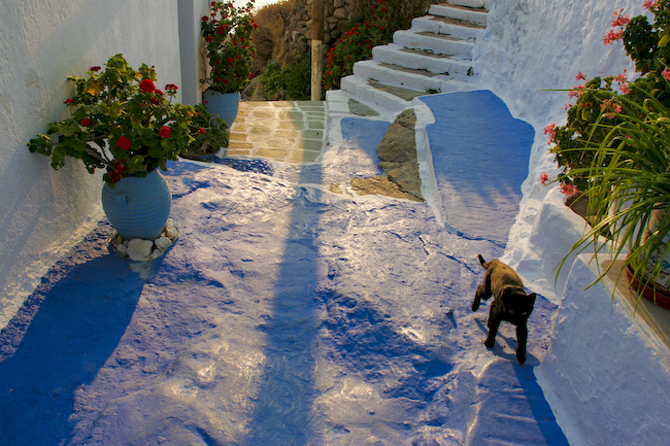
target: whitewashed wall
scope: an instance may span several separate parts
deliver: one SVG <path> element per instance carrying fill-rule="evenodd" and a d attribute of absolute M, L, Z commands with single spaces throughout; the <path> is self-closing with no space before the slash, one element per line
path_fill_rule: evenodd
<path fill-rule="evenodd" d="M 564 206 L 562 197 L 555 185 L 544 187 L 539 184 L 539 174 L 547 171 L 550 177 L 558 174 L 542 128 L 550 123 L 564 124 L 566 120 L 565 104 L 569 102 L 567 93 L 548 92 L 539 90 L 569 88 L 579 83 L 574 79 L 579 70 L 588 77 L 617 75 L 627 67 L 630 79 L 634 78 L 633 65 L 620 42 L 606 47 L 601 39 L 609 31 L 615 9 L 625 8 L 624 12 L 633 16 L 644 12 L 642 0 L 492 0 L 488 28 L 480 34 L 475 50 L 480 86 L 492 90 L 504 100 L 516 117 L 526 120 L 535 127 L 536 135 L 529 166 L 529 176 L 523 187 L 524 197 L 503 258 L 520 272 L 529 288 L 540 293 L 560 305 L 553 340 L 547 355 L 536 373 L 547 398 L 572 446 L 604 444 L 611 446 L 665 444 L 670 435 L 665 413 L 670 402 L 670 352 L 667 346 L 638 319 L 624 301 L 612 298 L 611 289 L 600 285 L 584 290 L 596 277 L 583 256 L 567 263 L 554 287 L 555 267 L 582 233 L 585 222 Z"/>
<path fill-rule="evenodd" d="M 122 52 L 134 68 L 143 63 L 156 66 L 160 85 L 167 83 L 181 84 L 177 7 L 177 0 L 11 0 L 0 2 L 0 328 L 5 326 L 48 268 L 99 221 L 102 214 L 100 204 L 101 176 L 88 174 L 82 165 L 71 162 L 61 171 L 52 171 L 46 157 L 28 152 L 26 143 L 34 135 L 45 132 L 48 122 L 67 116 L 63 101 L 73 93 L 73 86 L 66 80 L 69 75 L 84 75 L 90 66 L 103 65 L 111 55 Z"/>

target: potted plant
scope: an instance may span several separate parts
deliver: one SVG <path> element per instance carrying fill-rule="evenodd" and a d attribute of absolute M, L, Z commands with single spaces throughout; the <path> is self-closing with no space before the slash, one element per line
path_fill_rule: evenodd
<path fill-rule="evenodd" d="M 643 5 L 656 16 L 652 25 L 644 15 L 632 18 L 622 14 L 623 10 L 616 11 L 611 31 L 604 37 L 604 43 L 609 44 L 621 39 L 641 76 L 631 83 L 623 73 L 615 77 L 595 78 L 571 90 L 570 96 L 577 99 L 575 105 L 568 104 L 568 124 L 558 127 L 552 124 L 547 128 L 556 158 L 563 171 L 558 180 L 565 184 L 577 185 L 588 198 L 592 225 L 574 245 L 559 266 L 559 270 L 569 255 L 590 246 L 594 247 L 594 257 L 607 246 L 612 258 L 628 251 L 623 270 L 638 294 L 669 308 L 670 301 L 663 296 L 670 284 L 658 282 L 670 272 L 668 239 L 670 235 L 670 214 L 667 210 L 670 199 L 670 71 L 670 37 L 666 32 L 670 23 L 670 0 L 647 1 Z M 612 242 L 604 245 L 599 237 L 606 231 Z M 601 280 L 613 268 L 611 263 L 596 280 Z M 619 84 L 619 92 L 612 90 L 613 81 Z M 578 78 L 585 80 L 585 76 L 579 73 Z"/>
<path fill-rule="evenodd" d="M 199 104 L 194 107 L 195 112 L 191 126 L 197 130 L 193 134 L 194 140 L 186 151 L 182 152 L 180 156 L 187 159 L 200 160 L 211 155 L 215 155 L 223 147 L 227 147 L 229 139 L 229 131 L 228 127 L 223 119 L 217 116 L 212 116 L 207 108 L 203 104 Z"/>
<path fill-rule="evenodd" d="M 252 19 L 253 1 L 242 7 L 235 7 L 232 2 L 210 2 L 209 16 L 203 16 L 201 22 L 203 56 L 207 58 L 209 69 L 208 75 L 201 81 L 208 86 L 203 96 L 204 101 L 211 113 L 217 114 L 226 121 L 230 128 L 237 114 L 240 97 L 240 93 L 253 77 L 251 70 L 253 60 L 252 55 L 255 51 L 252 44 L 251 35 L 256 26 Z"/>
<path fill-rule="evenodd" d="M 64 166 L 66 156 L 82 160 L 89 174 L 104 168 L 102 198 L 103 208 L 112 226 L 127 240 L 135 238 L 153 239 L 159 236 L 169 215 L 171 196 L 168 186 L 157 168 L 167 171 L 167 160 L 176 160 L 179 153 L 190 145 L 199 129 L 193 127 L 194 108 L 174 102 L 178 86 L 168 83 L 162 91 L 155 87 L 156 75 L 155 69 L 144 64 L 137 71 L 130 67 L 121 53 L 111 57 L 104 67 L 92 67 L 85 78 L 73 76 L 68 79 L 75 83 L 75 95 L 65 101 L 71 117 L 50 124 L 47 133 L 30 140 L 28 146 L 30 150 L 51 157 L 51 166 L 57 170 Z"/>

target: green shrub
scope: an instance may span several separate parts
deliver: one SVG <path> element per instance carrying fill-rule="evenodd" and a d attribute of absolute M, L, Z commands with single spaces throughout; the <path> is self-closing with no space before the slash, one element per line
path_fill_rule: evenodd
<path fill-rule="evenodd" d="M 670 0 L 646 1 L 645 6 L 655 15 L 655 21 L 651 25 L 645 15 L 632 18 L 622 14 L 623 9 L 615 11 L 615 19 L 612 23 L 612 29 L 603 39 L 605 46 L 622 39 L 627 53 L 643 76 L 630 83 L 626 78 L 626 72 L 604 78 L 596 77 L 570 90 L 569 97 L 576 102 L 566 106 L 568 118 L 566 125 L 556 126 L 552 123 L 545 128 L 545 132 L 550 138 L 550 144 L 554 144 L 551 150 L 562 172 L 559 180 L 566 186 L 566 190 L 586 191 L 590 186 L 592 179 L 586 170 L 592 165 L 594 153 L 592 149 L 601 145 L 610 131 L 609 127 L 616 128 L 622 121 L 621 106 L 613 96 L 620 96 L 633 103 L 642 104 L 652 98 L 667 107 L 670 107 L 670 84 L 665 80 L 670 78 L 670 71 L 668 67 L 670 52 Z M 607 156 L 601 160 L 604 168 L 612 156 Z M 577 76 L 577 80 L 587 80 L 581 72 Z M 618 92 L 612 87 L 618 83 Z"/>
<path fill-rule="evenodd" d="M 311 70 L 310 59 L 307 55 L 300 55 L 293 63 L 281 66 L 276 61 L 272 61 L 266 66 L 265 70 L 261 76 L 261 82 L 265 91 L 264 96 L 266 100 L 278 99 L 297 100 L 309 100 L 311 96 L 311 87 L 309 74 Z"/>

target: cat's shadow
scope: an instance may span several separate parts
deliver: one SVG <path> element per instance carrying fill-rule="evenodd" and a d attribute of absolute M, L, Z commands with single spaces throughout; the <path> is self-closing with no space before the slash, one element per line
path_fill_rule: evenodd
<path fill-rule="evenodd" d="M 516 327 L 503 321 L 502 323 L 512 328 L 514 333 L 512 337 L 503 336 L 502 330 L 499 330 L 496 339 L 496 343 L 493 348 L 486 350 L 488 350 L 498 357 L 518 363 L 516 356 L 517 341 L 516 338 Z M 526 361 L 520 366 L 528 366 L 535 367 L 539 366 L 540 362 L 531 352 L 527 350 L 526 355 Z M 484 344 L 484 341 L 488 335 L 488 328 L 486 324 L 486 319 L 482 320 L 477 318 L 475 321 L 483 334 L 481 338 L 481 343 Z M 512 351 L 511 352 L 505 351 L 500 342 L 503 340 Z"/>

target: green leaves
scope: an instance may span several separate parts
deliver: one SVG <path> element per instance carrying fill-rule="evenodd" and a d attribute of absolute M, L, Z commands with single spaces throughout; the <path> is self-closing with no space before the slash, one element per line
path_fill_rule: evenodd
<path fill-rule="evenodd" d="M 590 165 L 574 169 L 574 173 L 588 176 L 592 180 L 586 193 L 592 206 L 593 224 L 574 245 L 559 266 L 559 270 L 569 255 L 581 251 L 590 246 L 594 248 L 594 259 L 605 249 L 613 258 L 629 251 L 624 267 L 630 266 L 637 280 L 644 284 L 654 285 L 660 276 L 663 260 L 670 250 L 664 239 L 670 235 L 670 214 L 667 210 L 670 202 L 670 109 L 648 92 L 638 89 L 637 94 L 645 98 L 642 104 L 623 96 L 612 96 L 613 103 L 621 108 L 617 123 L 609 123 L 603 119 L 593 124 L 605 133 L 603 140 L 586 148 L 592 153 Z M 600 236 L 605 230 L 610 234 L 612 242 L 606 245 L 600 242 Z M 611 269 L 611 264 L 601 272 L 596 282 L 603 279 Z"/>
<path fill-rule="evenodd" d="M 192 140 L 191 122 L 194 115 L 192 107 L 172 103 L 176 89 L 173 85 L 165 94 L 157 90 L 143 92 L 138 86 L 143 79 L 156 81 L 155 69 L 143 64 L 137 72 L 129 66 L 121 53 L 111 57 L 102 71 L 100 67 L 92 67 L 86 79 L 74 76 L 69 78 L 76 86 L 74 98 L 66 100 L 71 117 L 63 120 L 49 123 L 48 136 L 39 135 L 28 142 L 30 152 L 51 156 L 51 166 L 57 170 L 64 165 L 66 157 L 80 159 L 90 173 L 101 168 L 106 169 L 105 181 L 112 185 L 126 175 L 143 174 L 158 167 L 167 169 L 166 161 L 176 159 L 179 152 L 186 149 Z M 165 125 L 173 129 L 168 138 L 161 136 L 160 131 Z"/>

